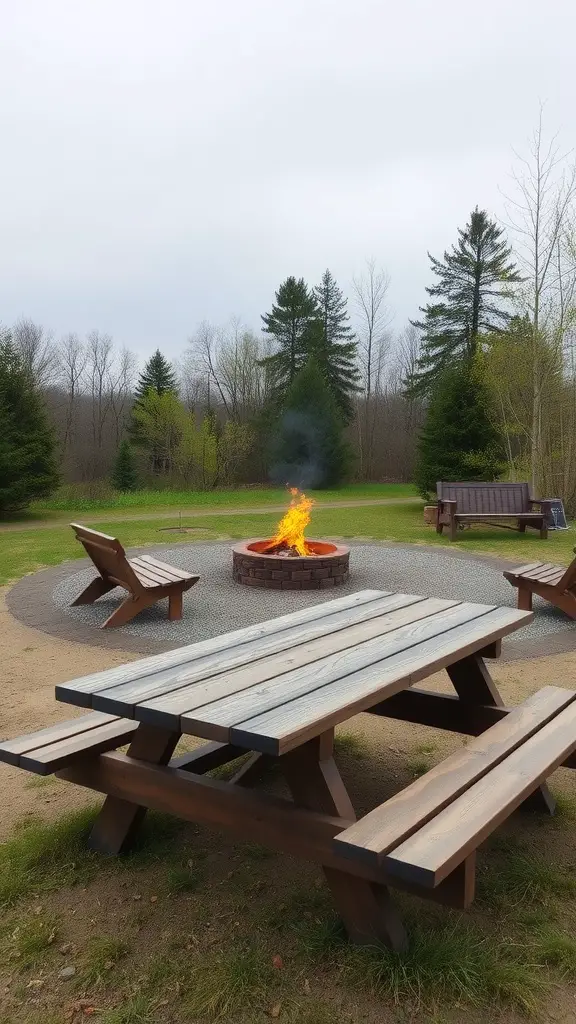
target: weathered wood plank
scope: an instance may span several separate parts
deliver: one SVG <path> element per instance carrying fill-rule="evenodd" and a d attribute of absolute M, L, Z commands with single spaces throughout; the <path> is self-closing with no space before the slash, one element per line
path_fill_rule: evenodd
<path fill-rule="evenodd" d="M 92 756 L 119 747 L 130 741 L 137 727 L 137 723 L 120 719 L 116 720 L 89 730 L 28 751 L 20 755 L 19 768 L 41 775 L 51 774 L 82 756 Z"/>
<path fill-rule="evenodd" d="M 71 736 L 78 735 L 117 720 L 116 716 L 93 712 L 74 719 L 60 722 L 36 732 L 1 741 L 0 746 L 0 760 L 18 767 L 21 755 Z"/>
<path fill-rule="evenodd" d="M 170 670 L 107 689 L 102 693 L 95 693 L 92 702 L 98 710 L 125 708 L 129 717 L 137 714 L 140 720 L 159 721 L 154 715 L 141 714 L 136 707 L 160 699 L 163 704 L 173 700 L 176 707 L 180 706 L 180 694 L 191 695 L 182 707 L 190 708 L 205 702 L 204 693 L 214 693 L 220 684 L 215 677 L 222 678 L 223 674 L 246 665 L 250 671 L 263 659 L 279 653 L 289 659 L 291 650 L 309 641 L 375 618 L 388 609 L 425 600 L 411 595 L 390 595 L 351 609 L 345 609 L 305 623 L 299 623 L 288 628 L 234 647 L 217 655 L 206 655 L 186 665 L 179 671 Z M 227 692 L 225 680 L 220 688 Z"/>
<path fill-rule="evenodd" d="M 576 703 L 572 703 L 549 722 L 411 837 L 390 851 L 383 862 L 387 870 L 417 884 L 435 886 L 444 878 L 504 820 L 576 749 Z"/>
<path fill-rule="evenodd" d="M 178 690 L 151 701 L 139 704 L 134 711 L 138 720 L 180 727 L 180 715 L 229 724 L 253 716 L 258 708 L 274 706 L 274 695 L 288 692 L 295 681 L 302 693 L 306 691 L 310 679 L 320 679 L 333 672 L 333 661 L 340 652 L 351 651 L 377 637 L 384 644 L 385 635 L 397 631 L 400 626 L 428 617 L 438 610 L 437 604 L 430 600 L 398 595 L 393 599 L 386 599 L 386 608 L 392 610 L 309 641 L 294 646 L 289 650 L 283 645 L 278 653 L 256 660 L 250 660 L 240 668 Z M 448 608 L 455 606 L 457 602 L 442 602 Z"/>
<path fill-rule="evenodd" d="M 453 628 L 446 627 L 446 631 L 429 639 L 415 638 L 414 646 L 343 677 L 329 686 L 322 687 L 264 714 L 243 722 L 226 731 L 206 726 L 205 737 L 222 739 L 223 733 L 230 741 L 254 750 L 278 755 L 298 745 L 306 739 L 340 723 L 397 691 L 428 676 L 517 628 L 524 621 L 530 621 L 530 614 L 502 608 L 486 612 L 471 621 L 453 622 Z M 183 731 L 188 731 L 187 719 L 183 715 L 181 722 Z M 442 618 L 455 614 L 449 611 Z"/>
<path fill-rule="evenodd" d="M 503 720 L 431 769 L 405 789 L 368 814 L 334 840 L 345 855 L 381 864 L 385 854 L 409 837 L 500 763 L 545 724 L 576 699 L 576 693 L 551 686 L 542 689 L 508 714 Z"/>
<path fill-rule="evenodd" d="M 56 699 L 83 707 L 91 707 L 93 693 L 125 683 L 143 679 L 157 672 L 177 669 L 206 655 L 213 655 L 245 643 L 263 638 L 297 625 L 316 620 L 344 609 L 351 609 L 386 596 L 388 591 L 365 590 L 273 619 L 263 623 L 233 631 L 229 633 L 111 669 L 104 672 L 95 673 L 60 684 L 56 688 Z"/>

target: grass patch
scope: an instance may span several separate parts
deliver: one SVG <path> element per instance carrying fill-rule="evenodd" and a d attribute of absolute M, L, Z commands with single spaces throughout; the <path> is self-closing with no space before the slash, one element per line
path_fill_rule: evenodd
<path fill-rule="evenodd" d="M 427 756 L 415 752 L 407 759 L 406 764 L 407 771 L 413 778 L 417 778 L 429 771 L 433 764 Z"/>
<path fill-rule="evenodd" d="M 24 788 L 29 789 L 42 789 L 57 785 L 57 780 L 52 776 L 38 776 L 34 775 L 24 783 Z"/>
<path fill-rule="evenodd" d="M 100 983 L 119 961 L 127 955 L 129 948 L 127 943 L 113 936 L 94 936 L 89 940 L 79 976 L 79 980 L 82 986 L 89 987 Z"/>
<path fill-rule="evenodd" d="M 44 958 L 47 952 L 52 946 L 57 936 L 57 923 L 54 917 L 27 916 L 22 918 L 16 924 L 12 923 L 4 938 L 1 948 L 2 957 L 7 964 L 11 963 L 17 965 L 19 969 L 24 970 L 34 966 Z"/>
<path fill-rule="evenodd" d="M 152 1024 L 157 1018 L 155 1014 L 155 1000 L 141 994 L 137 994 L 111 1009 L 98 1016 L 98 1021 L 102 1024 Z"/>
<path fill-rule="evenodd" d="M 512 910 L 516 907 L 524 907 L 528 904 L 539 903 L 548 904 L 559 897 L 563 899 L 576 897 L 576 880 L 571 873 L 552 864 L 541 856 L 534 853 L 526 854 L 517 848 L 516 843 L 502 843 L 500 848 L 506 850 L 506 855 L 499 858 L 478 875 L 478 900 L 493 906 Z"/>
<path fill-rule="evenodd" d="M 96 869 L 96 856 L 87 849 L 86 842 L 95 814 L 94 808 L 86 808 L 66 815 L 54 822 L 48 823 L 31 822 L 23 829 L 16 831 L 10 839 L 0 847 L 0 906 L 11 905 L 20 898 L 34 892 L 39 892 L 74 884 L 81 879 L 86 881 Z"/>
<path fill-rule="evenodd" d="M 351 732 L 339 732 L 335 735 L 334 742 L 335 754 L 342 754 L 356 759 L 360 759 L 366 757 L 368 753 L 368 749 L 367 744 L 363 737 Z"/>
<path fill-rule="evenodd" d="M 247 1008 L 263 1010 L 269 1009 L 275 1000 L 275 993 L 280 986 L 279 972 L 274 970 L 270 957 L 262 951 L 253 947 L 228 949 L 214 955 L 209 965 L 205 962 L 191 966 L 188 983 L 189 989 L 184 1000 L 186 1014 L 211 1021 L 231 1020 Z"/>
<path fill-rule="evenodd" d="M 175 894 L 196 891 L 204 881 L 205 873 L 197 868 L 188 866 L 176 867 L 169 868 L 166 878 L 166 884 L 169 894 Z"/>
<path fill-rule="evenodd" d="M 576 940 L 547 925 L 538 937 L 537 946 L 537 953 L 539 962 L 556 971 L 562 979 L 568 979 L 572 981 L 576 978 Z"/>

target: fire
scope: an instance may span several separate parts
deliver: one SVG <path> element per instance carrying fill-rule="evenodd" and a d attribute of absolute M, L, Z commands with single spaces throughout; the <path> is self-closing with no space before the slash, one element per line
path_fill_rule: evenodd
<path fill-rule="evenodd" d="M 270 541 L 265 550 L 284 549 L 292 550 L 300 556 L 305 556 L 312 553 L 309 549 L 304 536 L 305 529 L 310 522 L 313 500 L 308 498 L 296 488 L 291 488 L 290 492 L 292 496 L 289 508 L 278 525 L 275 535 Z"/>

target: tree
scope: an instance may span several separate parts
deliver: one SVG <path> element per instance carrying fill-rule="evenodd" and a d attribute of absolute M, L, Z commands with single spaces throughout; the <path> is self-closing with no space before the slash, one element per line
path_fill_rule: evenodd
<path fill-rule="evenodd" d="M 274 391 L 278 397 L 282 398 L 305 363 L 311 349 L 311 330 L 318 319 L 318 307 L 314 294 L 309 289 L 304 280 L 290 276 L 280 286 L 275 295 L 276 300 L 270 312 L 262 315 L 263 332 L 273 338 L 277 347 L 275 352 L 262 361 L 264 366 L 269 371 Z"/>
<path fill-rule="evenodd" d="M 310 347 L 346 420 L 350 420 L 353 414 L 352 395 L 361 389 L 358 384 L 359 372 L 356 362 L 357 356 L 357 345 L 354 333 L 349 324 L 349 315 L 347 311 L 347 301 L 328 268 L 324 273 L 320 284 L 313 289 L 318 309 L 318 315 L 313 328 Z"/>
<path fill-rule="evenodd" d="M 53 384 L 58 375 L 58 351 L 54 343 L 52 331 L 46 331 L 42 325 L 37 324 L 29 318 L 21 317 L 14 325 L 11 334 L 13 344 L 22 361 L 24 367 L 30 374 L 36 385 L 40 387 L 46 387 Z"/>
<path fill-rule="evenodd" d="M 134 435 L 138 444 L 149 452 L 152 473 L 168 473 L 172 470 L 179 451 L 185 427 L 186 412 L 178 398 L 171 390 L 160 394 L 154 388 L 149 388 L 142 399 L 134 405 L 133 414 L 135 428 Z"/>
<path fill-rule="evenodd" d="M 519 262 L 524 275 L 524 283 L 519 295 L 521 312 L 526 315 L 531 326 L 526 353 L 532 365 L 532 390 L 530 426 L 530 465 L 533 493 L 541 493 L 554 486 L 549 474 L 552 453 L 546 441 L 549 430 L 547 422 L 551 408 L 545 401 L 545 393 L 550 391 L 549 372 L 568 354 L 564 350 L 574 326 L 576 295 L 576 252 L 573 244 L 574 208 L 576 197 L 576 162 L 569 162 L 558 146 L 556 138 L 546 142 L 543 125 L 543 112 L 541 107 L 538 124 L 531 140 L 527 158 L 519 158 L 521 167 L 513 173 L 517 193 L 508 199 L 508 210 L 512 231 L 516 237 Z"/>
<path fill-rule="evenodd" d="M 43 404 L 32 377 L 15 348 L 8 334 L 4 333 L 0 339 L 0 511 L 13 511 L 25 508 L 32 500 L 49 496 L 59 483 L 54 438 L 46 418 Z"/>
<path fill-rule="evenodd" d="M 425 290 L 435 301 L 421 308 L 423 319 L 412 324 L 423 333 L 422 351 L 415 374 L 407 382 L 408 391 L 414 394 L 429 394 L 438 377 L 454 358 L 461 356 L 474 357 L 478 348 L 479 337 L 482 332 L 495 333 L 506 328 L 513 314 L 504 307 L 511 294 L 510 286 L 520 280 L 502 229 L 476 206 L 465 229 L 458 229 L 459 240 L 450 252 L 445 251 L 441 260 L 428 254 L 433 270 L 439 281 Z"/>
<path fill-rule="evenodd" d="M 312 356 L 295 378 L 286 396 L 282 414 L 276 428 L 270 450 L 271 476 L 275 482 L 300 487 L 336 487 L 345 477 L 349 462 L 349 451 L 342 437 L 343 423 L 342 416 L 329 386 L 316 360 Z"/>
<path fill-rule="evenodd" d="M 436 493 L 436 482 L 441 480 L 450 481 L 492 481 L 503 472 L 503 446 L 500 434 L 494 423 L 496 418 L 491 415 L 491 395 L 475 362 L 470 360 L 461 360 L 438 377 L 432 393 L 424 426 L 419 437 L 415 480 L 419 493 L 425 498 Z"/>
<path fill-rule="evenodd" d="M 177 393 L 177 384 L 175 375 L 171 365 L 158 348 L 146 363 L 140 375 L 135 391 L 136 401 L 142 400 L 149 390 L 154 390 L 158 396 L 168 392 Z"/>
<path fill-rule="evenodd" d="M 133 450 L 128 440 L 124 438 L 120 444 L 118 450 L 112 473 L 112 483 L 115 488 L 120 491 L 133 491 L 137 489 L 137 473 Z"/>
<path fill-rule="evenodd" d="M 367 399 L 371 396 L 373 388 L 379 385 L 380 354 L 386 339 L 386 332 L 391 320 L 389 310 L 386 304 L 386 298 L 390 282 L 389 275 L 383 270 L 378 270 L 374 259 L 368 259 L 366 263 L 366 272 L 361 276 L 353 279 L 353 288 L 360 324 L 358 335 L 358 354 L 364 380 L 364 389 Z"/>

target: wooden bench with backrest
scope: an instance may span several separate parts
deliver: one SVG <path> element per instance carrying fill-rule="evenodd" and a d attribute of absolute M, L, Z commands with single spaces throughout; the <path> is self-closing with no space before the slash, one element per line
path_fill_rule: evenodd
<path fill-rule="evenodd" d="M 551 512 L 551 501 L 530 498 L 529 483 L 495 482 L 491 483 L 477 482 L 449 482 L 439 481 L 437 485 L 437 532 L 441 534 L 445 525 L 449 530 L 451 541 L 456 539 L 458 526 L 474 522 L 514 529 L 524 532 L 528 526 L 540 531 L 541 540 L 548 537 L 548 523 Z M 499 520 L 515 520 L 517 525 L 511 526 Z"/>
<path fill-rule="evenodd" d="M 199 581 L 199 576 L 174 567 L 147 555 L 128 559 L 121 543 L 115 538 L 72 522 L 71 526 L 99 573 L 73 602 L 73 606 L 92 603 L 105 594 L 119 586 L 128 591 L 130 596 L 106 619 L 101 628 L 124 625 L 144 609 L 164 598 L 169 598 L 169 619 L 182 619 L 183 593 Z"/>
<path fill-rule="evenodd" d="M 474 897 L 475 853 L 479 845 L 520 805 L 537 795 L 544 807 L 544 793 L 535 793 L 557 766 L 576 767 L 576 692 L 550 686 L 540 690 L 458 751 L 334 838 L 333 842 L 341 853 L 348 857 L 379 866 L 400 885 L 423 887 L 433 898 L 467 907 Z M 385 702 L 380 706 L 379 714 L 386 715 Z"/>
<path fill-rule="evenodd" d="M 532 607 L 533 594 L 537 594 L 555 605 L 568 614 L 571 618 L 576 619 L 576 557 L 568 567 L 546 563 L 536 562 L 525 565 L 513 570 L 505 571 L 504 576 L 518 591 L 518 609 L 530 611 Z"/>

